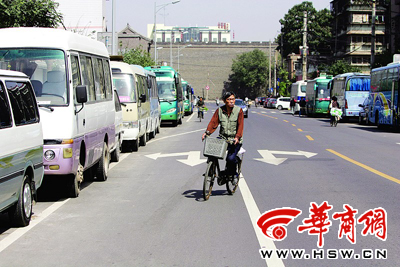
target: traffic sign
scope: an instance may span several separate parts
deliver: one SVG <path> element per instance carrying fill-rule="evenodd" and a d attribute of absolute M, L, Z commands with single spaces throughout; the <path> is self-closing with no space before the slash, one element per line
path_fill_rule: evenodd
<path fill-rule="evenodd" d="M 204 88 L 207 90 L 211 89 L 210 88 L 208 85 Z"/>

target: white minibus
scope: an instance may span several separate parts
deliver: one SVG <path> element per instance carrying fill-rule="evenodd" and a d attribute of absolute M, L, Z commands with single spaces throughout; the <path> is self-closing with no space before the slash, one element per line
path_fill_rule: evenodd
<path fill-rule="evenodd" d="M 126 150 L 133 151 L 137 151 L 140 145 L 145 146 L 148 139 L 148 129 L 150 129 L 150 104 L 148 100 L 148 85 L 146 75 L 142 67 L 128 64 L 123 62 L 112 61 L 111 64 L 113 80 L 113 83 L 118 93 L 123 112 L 123 146 Z"/>
<path fill-rule="evenodd" d="M 42 128 L 35 96 L 32 86 L 28 78 L 25 74 L 19 72 L 0 70 L 0 212 L 8 211 L 11 221 L 17 226 L 25 226 L 29 224 L 32 213 L 32 201 L 36 195 L 36 190 L 41 186 L 44 172 L 43 167 L 43 139 Z"/>
<path fill-rule="evenodd" d="M 115 109 L 108 52 L 104 44 L 84 36 L 63 30 L 47 28 L 9 28 L 0 30 L 0 69 L 9 69 L 23 72 L 30 78 L 36 94 L 43 126 L 44 146 L 44 165 L 45 179 L 67 177 L 67 189 L 70 197 L 78 197 L 80 190 L 80 185 L 83 180 L 83 172 L 93 166 L 98 180 L 105 181 L 108 175 L 110 153 L 116 148 L 115 135 Z M 91 176 L 91 171 L 86 173 Z"/>
<path fill-rule="evenodd" d="M 145 71 L 147 78 L 149 94 L 150 112 L 150 127 L 149 129 L 151 138 L 154 138 L 156 134 L 160 132 L 161 118 L 161 110 L 160 101 L 158 95 L 158 89 L 157 84 L 156 77 L 155 73 L 146 69 L 145 70 Z"/>

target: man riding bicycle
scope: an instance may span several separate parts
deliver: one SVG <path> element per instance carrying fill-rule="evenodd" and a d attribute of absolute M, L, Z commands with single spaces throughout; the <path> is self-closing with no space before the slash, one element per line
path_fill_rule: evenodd
<path fill-rule="evenodd" d="M 201 115 L 201 118 L 204 118 L 203 110 L 205 106 L 205 105 L 204 101 L 202 97 L 200 97 L 196 104 L 196 105 L 198 108 L 198 119 Z"/>
<path fill-rule="evenodd" d="M 244 119 L 244 115 L 243 110 L 239 107 L 235 105 L 235 94 L 232 92 L 226 92 L 223 97 L 223 100 L 225 104 L 224 106 L 218 108 L 215 112 L 208 125 L 206 132 L 202 136 L 202 141 L 207 136 L 212 134 L 218 127 L 220 124 L 220 131 L 219 135 L 224 138 L 229 140 L 233 138 L 233 143 L 228 144 L 228 152 L 226 160 L 225 174 L 229 176 L 235 176 L 237 175 L 236 171 L 237 161 L 236 157 L 242 145 L 243 137 Z"/>

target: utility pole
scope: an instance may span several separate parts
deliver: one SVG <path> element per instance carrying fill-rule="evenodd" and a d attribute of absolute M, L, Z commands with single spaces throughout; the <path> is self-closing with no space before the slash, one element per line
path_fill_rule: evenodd
<path fill-rule="evenodd" d="M 307 48 L 308 50 L 307 43 L 307 11 L 304 11 L 304 19 L 303 36 L 303 73 L 303 80 L 307 80 Z"/>
<path fill-rule="evenodd" d="M 371 35 L 371 52 L 370 67 L 371 71 L 375 62 L 375 50 L 376 36 L 375 29 L 376 11 L 376 0 L 372 0 L 372 16 Z"/>
<path fill-rule="evenodd" d="M 118 37 L 117 37 L 115 32 L 116 24 L 116 0 L 112 0 L 112 49 L 111 54 L 113 55 L 117 55 L 117 49 Z"/>
<path fill-rule="evenodd" d="M 268 92 L 269 92 L 272 85 L 271 82 L 271 39 L 269 42 L 269 81 Z"/>
<path fill-rule="evenodd" d="M 277 65 L 278 55 L 275 49 L 274 54 L 274 95 L 277 95 Z"/>

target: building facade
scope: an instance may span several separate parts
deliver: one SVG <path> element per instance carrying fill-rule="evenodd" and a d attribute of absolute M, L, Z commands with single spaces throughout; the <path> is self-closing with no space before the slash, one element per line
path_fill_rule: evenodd
<path fill-rule="evenodd" d="M 371 53 L 372 19 L 372 5 L 368 2 L 357 0 L 335 0 L 331 2 L 331 13 L 333 17 L 333 54 L 336 59 L 344 59 L 349 62 L 352 66 L 358 67 L 362 72 L 369 73 L 370 69 Z M 375 32 L 376 36 L 375 43 L 375 53 L 383 53 L 387 48 L 388 41 L 386 35 L 386 17 L 387 7 L 384 0 L 376 0 L 376 9 Z"/>
<path fill-rule="evenodd" d="M 73 0 L 56 0 L 59 4 L 58 10 L 63 16 L 64 23 L 65 28 L 69 31 L 75 32 L 96 39 L 97 37 L 97 32 L 106 32 L 105 8 L 105 4 L 106 0 L 87 0 L 83 1 Z M 64 28 L 62 26 L 58 28 Z"/>
<path fill-rule="evenodd" d="M 230 32 L 231 32 L 229 23 L 218 23 L 218 26 L 190 27 L 167 26 L 163 24 L 156 24 L 156 39 L 157 43 L 166 42 L 179 43 L 228 43 L 231 41 Z M 147 24 L 147 37 L 154 40 L 154 24 Z"/>
<path fill-rule="evenodd" d="M 132 49 L 140 48 L 145 51 L 150 52 L 151 47 L 152 43 L 152 40 L 142 35 L 131 28 L 128 23 L 125 28 L 118 32 L 118 40 L 117 53 L 122 54 Z M 106 46 L 109 54 L 112 54 L 112 32 L 97 32 L 97 40 L 103 42 Z"/>

